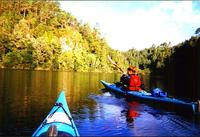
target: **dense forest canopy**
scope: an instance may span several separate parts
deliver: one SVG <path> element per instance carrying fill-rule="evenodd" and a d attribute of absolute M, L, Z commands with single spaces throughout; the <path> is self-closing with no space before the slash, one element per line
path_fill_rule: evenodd
<path fill-rule="evenodd" d="M 117 64 L 125 70 L 130 65 L 136 66 L 146 72 L 163 72 L 172 59 L 171 57 L 176 49 L 182 46 L 181 44 L 174 47 L 169 43 L 163 43 L 159 45 L 152 45 L 152 47 L 140 51 L 133 49 L 126 52 L 123 52 L 116 50 L 110 48 L 105 38 L 101 36 L 99 28 L 91 28 L 88 23 L 83 24 L 79 21 L 71 14 L 62 10 L 61 9 L 58 2 L 48 1 L 49 0 L 43 1 L 28 0 L 24 1 L 18 0 L 20 1 L 1 1 L 0 4 L 0 67 L 3 68 L 30 69 L 62 70 L 73 71 L 94 71 L 111 72 L 116 69 L 110 63 L 107 58 L 107 54 L 113 57 L 111 58 L 118 63 Z M 199 33 L 199 29 L 197 29 L 195 34 Z M 193 42 L 192 38 L 189 42 Z"/>
<path fill-rule="evenodd" d="M 51 69 L 49 70 L 58 69 L 64 70 L 87 71 L 94 71 L 99 70 L 103 71 L 107 70 L 110 71 L 110 66 L 105 56 L 110 52 L 114 53 L 117 51 L 110 49 L 105 39 L 101 37 L 98 29 L 89 27 L 89 24 L 82 24 L 78 22 L 76 18 L 69 13 L 62 11 L 59 7 L 59 3 L 50 1 L 2 1 L 0 4 L 0 49 L 1 55 L 0 57 L 1 67 L 13 68 L 32 69 Z"/>

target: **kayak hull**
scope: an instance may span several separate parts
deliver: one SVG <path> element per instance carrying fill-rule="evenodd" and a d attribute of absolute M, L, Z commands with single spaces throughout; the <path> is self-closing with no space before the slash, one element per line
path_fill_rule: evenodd
<path fill-rule="evenodd" d="M 71 114 L 67 104 L 64 91 L 62 91 L 59 96 L 55 104 L 47 116 L 44 120 L 36 130 L 33 134 L 32 136 L 46 136 L 48 133 L 50 129 L 50 127 L 56 126 L 57 135 L 55 136 L 64 136 L 62 135 L 69 136 L 79 136 L 79 134 L 76 127 L 74 122 L 71 116 Z M 47 135 L 50 136 L 52 135 Z"/>
<path fill-rule="evenodd" d="M 117 87 L 115 84 L 111 84 L 102 80 L 100 82 L 103 84 L 106 89 L 108 89 L 108 90 L 121 95 L 129 98 L 130 99 L 141 101 L 147 103 L 145 102 L 152 103 L 161 105 L 164 104 L 173 105 L 178 107 L 182 109 L 188 110 L 194 112 L 196 112 L 197 107 L 197 103 L 193 102 L 187 102 L 179 99 L 167 97 L 156 97 L 151 95 L 150 93 L 142 91 L 143 92 L 133 91 L 124 91 L 121 87 Z"/>

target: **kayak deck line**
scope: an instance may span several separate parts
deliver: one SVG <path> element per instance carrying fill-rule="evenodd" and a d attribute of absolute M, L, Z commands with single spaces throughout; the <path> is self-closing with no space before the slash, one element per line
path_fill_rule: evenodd
<path fill-rule="evenodd" d="M 50 111 L 49 113 L 37 129 L 33 134 L 32 136 L 47 136 L 45 135 L 51 136 L 52 134 L 56 136 L 75 136 L 79 136 L 79 134 L 77 130 L 76 126 L 71 116 L 71 114 L 69 110 L 65 96 L 64 91 L 61 91 L 61 92 L 56 102 L 53 107 Z M 55 134 L 56 132 L 56 135 Z"/>
<path fill-rule="evenodd" d="M 111 84 L 105 81 L 101 80 L 100 81 L 104 86 L 107 89 L 113 92 L 122 94 L 124 96 L 130 97 L 132 99 L 136 99 L 142 101 L 147 101 L 163 103 L 173 104 L 174 105 L 184 107 L 191 109 L 194 113 L 198 111 L 197 109 L 198 107 L 198 103 L 196 102 L 189 102 L 174 98 L 168 97 L 156 97 L 152 95 L 152 94 L 145 91 L 140 92 L 136 91 L 125 91 L 120 88 L 122 87 L 118 87 L 114 84 Z"/>
<path fill-rule="evenodd" d="M 72 119 L 68 114 L 63 107 L 63 104 L 58 102 L 59 103 L 57 103 L 53 106 L 58 106 L 58 107 L 55 111 L 50 114 L 44 122 L 43 125 L 48 124 L 58 123 L 62 123 L 72 127 L 76 133 L 74 126 L 72 122 Z M 60 108 L 62 108 L 65 113 L 65 114 L 61 112 L 55 112 Z"/>

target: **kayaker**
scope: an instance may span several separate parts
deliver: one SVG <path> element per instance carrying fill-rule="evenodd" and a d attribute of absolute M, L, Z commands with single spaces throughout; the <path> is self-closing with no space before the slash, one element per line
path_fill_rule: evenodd
<path fill-rule="evenodd" d="M 127 73 L 128 74 L 123 74 L 120 79 L 120 82 L 124 84 L 125 85 L 125 89 L 127 90 L 134 91 L 138 91 L 145 90 L 143 82 L 142 83 L 141 79 L 138 74 L 138 69 L 134 66 L 130 66 L 129 68 L 128 66 Z"/>

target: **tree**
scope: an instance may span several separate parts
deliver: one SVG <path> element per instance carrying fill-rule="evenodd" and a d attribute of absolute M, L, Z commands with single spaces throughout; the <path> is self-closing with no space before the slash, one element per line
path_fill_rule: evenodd
<path fill-rule="evenodd" d="M 200 28 L 197 28 L 195 32 L 196 35 L 200 35 Z"/>

